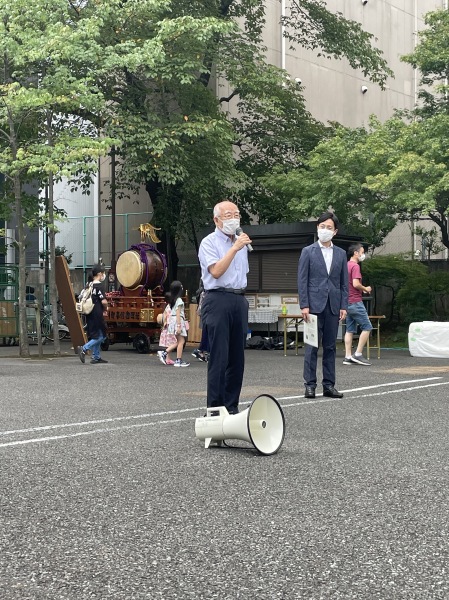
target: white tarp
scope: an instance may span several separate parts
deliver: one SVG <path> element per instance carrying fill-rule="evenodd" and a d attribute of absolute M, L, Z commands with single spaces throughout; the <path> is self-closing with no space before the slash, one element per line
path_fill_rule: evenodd
<path fill-rule="evenodd" d="M 449 323 L 445 322 L 424 321 L 420 322 L 411 323 L 409 327 L 408 339 L 409 343 L 409 349 L 412 356 L 417 357 L 449 358 Z"/>

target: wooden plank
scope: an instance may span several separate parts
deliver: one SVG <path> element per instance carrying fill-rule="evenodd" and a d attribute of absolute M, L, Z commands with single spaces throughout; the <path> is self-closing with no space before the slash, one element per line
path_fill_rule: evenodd
<path fill-rule="evenodd" d="M 200 318 L 197 314 L 197 304 L 190 304 L 189 319 L 190 326 L 188 334 L 188 342 L 193 343 L 200 343 L 202 334 L 202 330 L 199 326 L 200 322 Z"/>
<path fill-rule="evenodd" d="M 78 347 L 87 343 L 87 338 L 83 328 L 82 322 L 79 314 L 76 310 L 75 297 L 67 263 L 64 256 L 56 256 L 56 269 L 55 273 L 59 299 L 62 303 L 66 322 L 69 330 L 75 353 Z"/>

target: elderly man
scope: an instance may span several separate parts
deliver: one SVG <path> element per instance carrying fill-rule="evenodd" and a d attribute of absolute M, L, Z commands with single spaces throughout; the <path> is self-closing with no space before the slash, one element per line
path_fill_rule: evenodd
<path fill-rule="evenodd" d="M 240 214 L 237 206 L 229 201 L 222 201 L 214 207 L 213 216 L 216 227 L 214 231 L 202 240 L 199 250 L 199 257 L 205 294 L 201 310 L 202 321 L 207 330 L 210 349 L 208 365 L 207 407 L 225 406 L 230 414 L 237 414 L 244 370 L 244 352 L 248 323 L 248 303 L 244 295 L 247 283 L 248 261 L 248 245 L 252 242 L 244 232 L 237 236 L 236 232 L 240 226 Z"/>

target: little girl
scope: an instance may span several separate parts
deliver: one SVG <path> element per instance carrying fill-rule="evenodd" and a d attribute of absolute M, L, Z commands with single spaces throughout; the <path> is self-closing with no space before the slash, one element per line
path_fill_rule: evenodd
<path fill-rule="evenodd" d="M 160 323 L 162 327 L 160 336 L 159 345 L 161 347 L 166 348 L 175 344 L 177 344 L 177 339 L 175 335 L 168 332 L 168 324 L 171 313 L 171 308 L 169 302 L 165 307 L 164 312 L 160 316 L 162 319 Z M 164 364 L 170 365 L 174 365 L 174 361 L 167 358 Z"/>
<path fill-rule="evenodd" d="M 168 321 L 167 333 L 176 335 L 176 342 L 168 346 L 166 351 L 158 351 L 159 360 L 164 364 L 171 364 L 169 354 L 176 349 L 177 355 L 173 367 L 189 367 L 190 363 L 183 361 L 182 356 L 183 349 L 187 335 L 187 330 L 184 307 L 184 303 L 181 297 L 183 292 L 183 287 L 180 281 L 173 281 L 170 287 L 169 298 L 169 304 L 171 311 Z"/>

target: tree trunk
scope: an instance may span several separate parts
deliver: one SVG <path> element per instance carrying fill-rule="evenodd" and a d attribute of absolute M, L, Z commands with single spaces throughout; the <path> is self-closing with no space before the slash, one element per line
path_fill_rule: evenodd
<path fill-rule="evenodd" d="M 54 355 L 61 355 L 59 335 L 57 294 L 56 281 L 55 252 L 55 238 L 54 207 L 54 181 L 53 174 L 48 174 L 48 208 L 47 206 L 48 215 L 46 215 L 48 229 L 49 233 L 48 237 L 49 241 L 49 263 L 50 265 L 48 283 L 49 281 L 49 298 L 51 307 L 54 347 Z M 53 115 L 51 111 L 47 109 L 46 116 L 47 142 L 50 147 L 53 147 L 52 123 Z"/>
<path fill-rule="evenodd" d="M 23 221 L 21 197 L 21 182 L 20 178 L 17 174 L 14 178 L 15 209 L 17 225 L 17 244 L 19 256 L 19 296 L 18 300 L 19 322 L 19 339 L 20 341 L 19 356 L 26 358 L 30 356 L 27 325 L 26 292 L 26 238 Z"/>
<path fill-rule="evenodd" d="M 48 205 L 49 242 L 49 260 L 50 264 L 49 275 L 49 286 L 51 310 L 53 327 L 54 349 L 54 355 L 60 355 L 61 353 L 59 336 L 58 317 L 58 306 L 57 302 L 58 298 L 55 272 L 56 274 L 55 257 L 55 239 L 54 216 L 54 182 L 53 177 L 51 174 L 48 179 L 48 196 L 49 200 Z"/>

